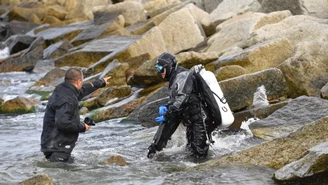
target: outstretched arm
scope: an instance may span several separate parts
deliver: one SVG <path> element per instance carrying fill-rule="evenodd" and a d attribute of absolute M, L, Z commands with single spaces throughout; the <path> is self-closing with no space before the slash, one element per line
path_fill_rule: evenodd
<path fill-rule="evenodd" d="M 108 83 L 109 85 L 109 79 L 111 79 L 111 77 L 104 77 L 106 78 L 99 79 L 89 83 L 84 84 L 80 90 L 80 93 L 78 97 L 78 100 L 80 100 L 84 97 L 90 94 L 96 90 L 102 87 L 105 87 Z"/>

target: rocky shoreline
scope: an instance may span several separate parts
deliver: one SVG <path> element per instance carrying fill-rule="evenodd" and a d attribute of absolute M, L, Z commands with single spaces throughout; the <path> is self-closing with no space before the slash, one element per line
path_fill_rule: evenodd
<path fill-rule="evenodd" d="M 249 125 L 255 137 L 265 139 L 264 143 L 239 153 L 204 163 L 200 166 L 211 166 L 226 162 L 249 163 L 277 169 L 275 178 L 279 180 L 287 180 L 306 177 L 327 171 L 325 154 L 324 145 L 328 138 L 327 130 L 328 68 L 328 1 L 296 0 L 287 3 L 277 0 L 196 0 L 192 1 L 172 0 L 132 0 L 128 1 L 74 0 L 65 1 L 57 0 L 29 1 L 3 0 L 0 9 L 0 50 L 9 52 L 0 57 L 0 73 L 12 72 L 45 73 L 44 77 L 31 86 L 27 92 L 40 95 L 40 99 L 34 98 L 19 97 L 9 100 L 0 99 L 0 112 L 4 114 L 9 113 L 27 113 L 35 111 L 35 107 L 48 97 L 56 85 L 62 82 L 66 70 L 72 66 L 82 68 L 86 82 L 104 75 L 112 76 L 111 84 L 94 93 L 81 102 L 81 114 L 92 116 L 96 122 L 121 117 L 135 120 L 147 127 L 156 126 L 154 121 L 158 105 L 164 102 L 168 95 L 167 84 L 163 82 L 154 68 L 156 57 L 163 52 L 170 52 L 177 55 L 179 65 L 189 68 L 197 64 L 202 64 L 215 75 L 235 116 L 235 121 L 228 129 L 239 130 L 242 121 L 255 116 L 260 120 Z M 254 94 L 260 86 L 264 86 L 269 106 L 254 106 Z M 303 168 L 297 162 L 313 167 Z M 295 170 L 295 164 L 300 170 Z M 288 173 L 295 175 L 281 175 Z"/>

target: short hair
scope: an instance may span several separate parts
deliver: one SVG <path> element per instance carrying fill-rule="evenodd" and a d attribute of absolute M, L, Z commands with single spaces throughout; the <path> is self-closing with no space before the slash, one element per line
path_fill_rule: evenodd
<path fill-rule="evenodd" d="M 65 82 L 68 82 L 73 83 L 79 80 L 82 80 L 83 79 L 83 75 L 81 71 L 79 69 L 75 68 L 71 68 L 67 70 L 65 76 Z"/>

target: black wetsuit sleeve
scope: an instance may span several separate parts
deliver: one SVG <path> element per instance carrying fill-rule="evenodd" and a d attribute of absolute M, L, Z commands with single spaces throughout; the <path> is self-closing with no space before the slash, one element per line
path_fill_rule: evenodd
<path fill-rule="evenodd" d="M 61 131 L 66 132 L 70 132 L 74 133 L 85 132 L 85 126 L 79 120 L 75 122 L 73 116 L 74 114 L 75 116 L 75 108 L 71 103 L 67 103 L 67 102 L 59 106 L 56 112 L 55 119 L 55 124 L 57 128 Z"/>

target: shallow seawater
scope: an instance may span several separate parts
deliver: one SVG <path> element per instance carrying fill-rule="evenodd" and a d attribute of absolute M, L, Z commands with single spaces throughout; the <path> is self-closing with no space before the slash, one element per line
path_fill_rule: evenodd
<path fill-rule="evenodd" d="M 216 167 L 199 170 L 191 170 L 201 162 L 192 160 L 186 150 L 185 130 L 181 125 L 168 143 L 167 148 L 160 152 L 152 159 L 146 158 L 149 146 L 158 127 L 146 128 L 135 122 L 121 122 L 122 118 L 104 121 L 99 123 L 86 133 L 82 133 L 72 154 L 75 160 L 74 164 L 51 163 L 45 160 L 43 155 L 40 151 L 40 140 L 45 102 L 37 108 L 37 113 L 18 115 L 0 115 L 0 185 L 7 185 L 15 184 L 39 174 L 46 174 L 53 179 L 54 184 L 61 185 L 77 184 L 81 185 L 100 184 L 131 184 L 135 185 L 142 184 L 152 185 L 167 184 L 198 184 L 255 185 L 288 184 L 321 185 L 328 184 L 328 180 L 325 175 L 313 178 L 301 180 L 296 182 L 280 183 L 270 179 L 275 170 L 262 167 L 247 165 L 220 165 Z M 207 160 L 242 150 L 262 142 L 254 137 L 248 132 L 239 132 L 237 133 L 218 133 L 214 137 L 215 144 L 210 147 L 209 155 Z M 30 96 L 24 92 L 38 79 L 44 75 L 40 74 L 16 73 L 0 73 L 0 98 L 7 100 L 18 95 Z M 112 155 L 118 155 L 124 158 L 128 164 L 123 166 L 113 164 L 101 165 Z"/>

